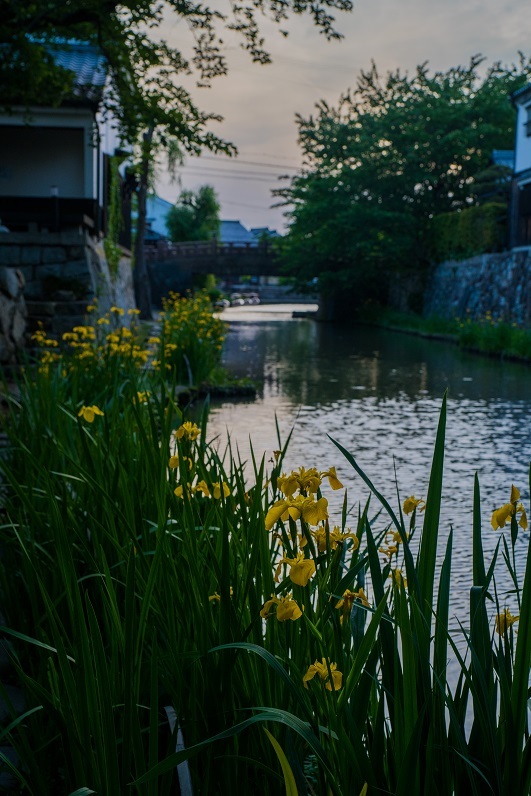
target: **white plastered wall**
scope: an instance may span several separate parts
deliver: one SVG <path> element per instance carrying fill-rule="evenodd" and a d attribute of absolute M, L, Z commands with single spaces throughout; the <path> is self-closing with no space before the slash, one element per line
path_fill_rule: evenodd
<path fill-rule="evenodd" d="M 518 101 L 517 114 L 515 149 L 515 174 L 531 169 L 531 135 L 528 135 L 526 123 L 531 120 L 531 93 L 519 102 Z"/>

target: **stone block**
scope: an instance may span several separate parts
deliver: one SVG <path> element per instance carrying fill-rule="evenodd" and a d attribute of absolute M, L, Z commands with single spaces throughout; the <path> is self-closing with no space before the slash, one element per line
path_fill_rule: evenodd
<path fill-rule="evenodd" d="M 26 283 L 24 294 L 25 298 L 31 300 L 37 300 L 42 298 L 43 289 L 41 280 L 35 279 L 29 279 Z"/>
<path fill-rule="evenodd" d="M 76 260 L 81 260 L 85 258 L 85 249 L 84 245 L 80 244 L 75 246 L 68 246 L 66 250 L 66 259 L 69 263 Z"/>
<path fill-rule="evenodd" d="M 13 361 L 14 347 L 12 343 L 0 332 L 0 363 L 9 363 Z"/>
<path fill-rule="evenodd" d="M 26 304 L 28 315 L 32 317 L 54 317 L 56 312 L 56 303 L 51 301 L 32 301 L 28 300 Z"/>
<path fill-rule="evenodd" d="M 24 265 L 26 266 L 21 266 L 17 269 L 23 276 L 24 280 L 24 284 L 30 282 L 34 277 L 34 269 L 32 265 Z"/>
<path fill-rule="evenodd" d="M 20 265 L 29 265 L 40 264 L 42 255 L 41 247 L 37 245 L 30 245 L 26 246 L 22 246 L 21 248 Z"/>
<path fill-rule="evenodd" d="M 57 315 L 74 316 L 83 316 L 86 312 L 87 300 L 82 300 L 78 301 L 73 301 L 61 304 L 57 306 Z"/>
<path fill-rule="evenodd" d="M 14 343 L 17 348 L 21 348 L 24 343 L 26 328 L 26 319 L 27 315 L 25 303 L 22 303 L 16 310 L 14 314 L 11 332 L 11 336 Z"/>
<path fill-rule="evenodd" d="M 85 277 L 90 281 L 90 272 L 86 257 L 82 257 L 82 258 L 66 262 L 62 268 L 62 276 L 69 279 Z"/>
<path fill-rule="evenodd" d="M 88 237 L 85 232 L 81 231 L 78 229 L 71 229 L 69 230 L 65 230 L 60 233 L 58 237 L 61 243 L 67 246 L 76 246 L 74 245 L 84 246 Z"/>
<path fill-rule="evenodd" d="M 9 339 L 12 325 L 15 308 L 15 301 L 0 293 L 0 333 Z"/>
<path fill-rule="evenodd" d="M 43 247 L 42 252 L 42 263 L 62 263 L 66 261 L 66 251 L 65 247 L 61 246 L 52 246 L 48 247 Z"/>
<path fill-rule="evenodd" d="M 21 259 L 21 247 L 17 245 L 7 245 L 0 243 L 0 265 L 12 265 L 19 266 Z"/>
<path fill-rule="evenodd" d="M 62 316 L 56 315 L 53 319 L 51 325 L 51 331 L 53 335 L 60 336 L 64 333 L 72 330 L 72 327 L 84 325 L 86 320 L 84 315 L 76 315 Z"/>
<path fill-rule="evenodd" d="M 0 291 L 12 299 L 16 299 L 23 289 L 23 283 L 21 283 L 21 275 L 15 268 L 1 267 L 0 265 Z"/>
<path fill-rule="evenodd" d="M 60 263 L 51 264 L 35 266 L 35 276 L 40 279 L 43 279 L 49 276 L 53 276 L 59 279 L 61 278 L 61 273 L 62 267 Z"/>

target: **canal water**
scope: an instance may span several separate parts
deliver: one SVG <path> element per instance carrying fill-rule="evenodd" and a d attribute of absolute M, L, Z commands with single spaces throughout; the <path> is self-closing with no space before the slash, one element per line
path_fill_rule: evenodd
<path fill-rule="evenodd" d="M 230 324 L 223 355 L 225 368 L 239 377 L 249 376 L 259 384 L 256 399 L 243 398 L 212 402 L 208 435 L 222 447 L 229 433 L 243 460 L 249 460 L 251 439 L 255 456 L 270 459 L 277 446 L 276 422 L 283 440 L 293 431 L 285 463 L 287 470 L 301 466 L 326 470 L 333 464 L 347 490 L 353 521 L 370 492 L 328 436 L 342 443 L 396 510 L 396 483 L 402 500 L 410 494 L 425 498 L 442 396 L 448 390 L 448 409 L 440 543 L 441 555 L 451 526 L 454 531 L 453 584 L 453 614 L 467 616 L 472 564 L 472 503 L 474 472 L 478 472 L 481 487 L 484 548 L 487 563 L 500 535 L 490 527 L 491 511 L 508 501 L 512 482 L 520 489 L 524 501 L 529 507 L 529 464 L 531 457 L 531 367 L 470 355 L 449 344 L 367 326 L 340 327 L 291 316 L 301 306 L 264 306 L 227 309 L 221 316 Z M 340 522 L 342 494 L 326 490 L 332 524 Z M 502 603 L 517 614 L 516 603 L 506 578 L 499 579 Z M 528 536 L 521 533 L 517 542 L 517 567 L 523 574 Z"/>

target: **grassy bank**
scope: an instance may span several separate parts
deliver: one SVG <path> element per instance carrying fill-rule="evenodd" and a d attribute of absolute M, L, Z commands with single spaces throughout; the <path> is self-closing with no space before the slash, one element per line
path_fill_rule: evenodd
<path fill-rule="evenodd" d="M 198 426 L 184 416 L 174 393 L 181 378 L 171 358 L 181 344 L 178 334 L 169 350 L 164 325 L 159 339 L 138 346 L 117 326 L 100 339 L 96 324 L 93 333 L 77 331 L 76 345 L 62 353 L 41 334 L 41 362 L 22 376 L 17 396 L 8 399 L 4 424 L 0 597 L 6 624 L 0 631 L 11 643 L 12 671 L 1 687 L 15 685 L 23 690 L 26 708 L 21 716 L 14 709 L 0 732 L 1 744 L 14 746 L 19 758 L 13 765 L 0 750 L 0 759 L 15 777 L 19 794 L 79 796 L 186 792 L 189 781 L 195 795 L 222 796 L 236 792 L 265 796 L 285 791 L 288 796 L 352 796 L 391 793 L 411 796 L 528 793 L 531 782 L 531 749 L 527 713 L 531 643 L 531 562 L 521 583 L 515 569 L 515 547 L 528 532 L 525 510 L 517 488 L 500 484 L 500 505 L 487 532 L 499 534 L 495 556 L 486 566 L 483 555 L 479 483 L 470 475 L 474 498 L 470 616 L 460 617 L 466 655 L 449 629 L 452 535 L 436 581 L 436 556 L 443 472 L 446 405 L 443 399 L 428 495 L 386 499 L 394 485 L 373 483 L 338 441 L 336 461 L 301 462 L 294 472 L 284 472 L 285 443 L 271 439 L 271 455 L 243 464 L 230 446 L 223 456 L 209 444 L 206 412 Z M 348 497 L 340 479 L 352 467 L 371 491 L 371 502 L 357 507 L 354 524 L 347 526 Z M 508 571 L 514 588 L 506 598 L 497 596 L 496 579 L 501 570 Z M 191 369 L 199 368 L 203 355 L 196 336 L 186 354 Z M 327 499 L 333 490 L 344 494 L 343 511 L 333 517 Z M 456 657 L 461 675 L 453 686 L 446 675 L 449 656 Z M 103 346 L 96 359 L 89 353 L 96 343 Z M 191 307 L 174 309 L 190 319 Z"/>
<path fill-rule="evenodd" d="M 466 350 L 489 356 L 531 362 L 531 330 L 493 317 L 489 312 L 482 318 L 473 321 L 470 317 L 450 319 L 431 317 L 425 318 L 419 315 L 388 310 L 371 311 L 363 312 L 362 318 L 363 322 L 379 325 L 388 328 L 443 340 L 456 344 Z"/>

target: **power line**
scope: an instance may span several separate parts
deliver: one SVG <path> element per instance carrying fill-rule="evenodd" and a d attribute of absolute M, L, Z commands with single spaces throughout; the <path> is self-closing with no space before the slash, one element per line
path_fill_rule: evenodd
<path fill-rule="evenodd" d="M 273 177 L 268 177 L 264 175 L 254 176 L 248 176 L 240 174 L 234 174 L 214 172 L 216 173 L 205 171 L 193 171 L 187 170 L 187 175 L 192 176 L 205 177 L 211 179 L 223 179 L 237 180 L 267 183 L 271 185 L 276 179 Z"/>
<path fill-rule="evenodd" d="M 272 209 L 271 206 L 261 206 L 253 205 L 246 203 L 241 203 L 224 200 L 222 198 L 221 202 L 222 206 L 227 205 L 259 210 L 264 210 L 268 211 L 268 210 Z"/>
<path fill-rule="evenodd" d="M 251 165 L 270 168 L 279 168 L 292 170 L 299 171 L 301 167 L 272 163 L 266 163 L 255 161 L 241 160 L 238 158 L 231 162 L 235 165 Z M 228 161 L 223 161 L 216 157 L 212 156 L 201 156 L 200 160 L 210 160 L 214 161 L 218 163 L 226 162 Z"/>
<path fill-rule="evenodd" d="M 217 174 L 231 174 L 249 176 L 264 177 L 274 179 L 282 176 L 276 171 L 269 174 L 265 172 L 260 172 L 249 170 L 240 171 L 229 168 L 223 168 L 219 169 L 208 165 L 202 166 L 201 163 L 197 163 L 184 167 L 187 171 L 188 169 L 205 170 Z"/>
<path fill-rule="evenodd" d="M 273 153 L 261 152 L 257 153 L 241 152 L 246 157 L 257 157 L 276 158 L 282 160 L 289 160 L 294 162 L 294 157 L 282 156 L 277 153 Z"/>

